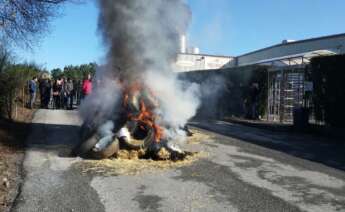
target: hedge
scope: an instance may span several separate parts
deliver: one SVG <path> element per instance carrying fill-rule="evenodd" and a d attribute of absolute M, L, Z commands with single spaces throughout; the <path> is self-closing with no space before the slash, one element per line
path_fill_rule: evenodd
<path fill-rule="evenodd" d="M 323 121 L 328 125 L 335 127 L 345 128 L 345 55 L 337 55 L 333 56 L 321 57 L 313 58 L 310 65 L 310 69 L 309 73 L 313 82 L 314 86 L 313 98 L 315 118 L 319 121 Z"/>
<path fill-rule="evenodd" d="M 28 80 L 32 79 L 33 76 L 37 76 L 39 71 L 34 65 L 19 65 L 7 64 L 6 66 L 2 66 L 0 70 L 0 117 L 3 117 L 11 119 L 13 118 L 13 110 L 17 103 L 25 104 L 27 97 L 28 92 L 27 89 L 27 84 Z"/>

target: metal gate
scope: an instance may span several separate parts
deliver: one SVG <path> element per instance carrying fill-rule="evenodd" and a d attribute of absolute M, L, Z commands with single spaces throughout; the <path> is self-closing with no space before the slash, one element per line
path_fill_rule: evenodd
<path fill-rule="evenodd" d="M 269 70 L 268 75 L 268 120 L 270 121 L 289 122 L 293 122 L 293 112 L 294 108 L 303 106 L 304 98 L 304 89 L 305 73 L 304 68 L 299 67 L 293 68 L 292 67 L 286 68 L 275 69 Z"/>

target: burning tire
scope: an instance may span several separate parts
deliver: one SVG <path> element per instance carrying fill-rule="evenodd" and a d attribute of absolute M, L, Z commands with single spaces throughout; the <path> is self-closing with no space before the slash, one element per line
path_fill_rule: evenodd
<path fill-rule="evenodd" d="M 74 154 L 83 157 L 89 157 L 93 158 L 98 159 L 108 158 L 116 154 L 119 150 L 119 141 L 112 136 L 110 137 L 111 141 L 106 146 L 96 150 L 97 145 L 103 141 L 101 140 L 105 138 L 100 139 L 96 132 L 94 135 L 87 139 L 83 141 L 73 150 Z"/>
<path fill-rule="evenodd" d="M 98 142 L 98 136 L 95 134 L 90 137 L 84 140 L 85 139 L 81 139 L 80 143 L 75 147 L 73 151 L 74 155 L 81 156 L 83 157 L 87 155 L 94 147 Z"/>
<path fill-rule="evenodd" d="M 74 149 L 73 148 L 72 154 L 76 156 L 85 156 L 94 146 L 97 143 L 98 139 L 96 135 L 96 130 L 92 122 L 84 121 L 79 131 L 79 136 L 80 140 L 79 142 Z"/>
<path fill-rule="evenodd" d="M 137 150 L 141 149 L 145 150 L 150 146 L 151 146 L 154 141 L 154 133 L 153 129 L 145 125 L 141 124 L 137 122 L 132 121 L 127 123 L 127 126 L 129 130 L 130 136 L 119 136 L 120 144 L 122 148 L 132 150 Z"/>
<path fill-rule="evenodd" d="M 104 149 L 99 151 L 91 151 L 90 155 L 92 156 L 90 157 L 97 159 L 101 159 L 108 158 L 116 154 L 119 150 L 119 141 L 117 140 L 112 142 Z"/>
<path fill-rule="evenodd" d="M 153 128 L 139 122 L 135 121 L 129 121 L 117 134 L 118 140 L 114 141 L 114 136 L 101 138 L 98 132 L 92 125 L 93 124 L 85 123 L 81 126 L 80 133 L 80 143 L 74 148 L 73 153 L 78 156 L 85 157 L 90 156 L 97 159 L 107 158 L 117 153 L 120 149 L 135 150 L 139 150 L 141 149 L 145 151 L 154 145 L 154 132 Z M 109 146 L 105 147 L 104 146 L 102 150 L 94 151 L 97 144 L 103 142 L 101 141 L 105 139 L 112 139 L 113 142 L 109 141 Z M 124 128 L 127 133 L 121 132 Z"/>
<path fill-rule="evenodd" d="M 90 138 L 95 134 L 96 130 L 94 126 L 90 123 L 85 121 L 82 125 L 79 132 L 79 136 L 81 141 L 82 142 Z M 81 145 L 81 144 L 82 143 L 78 144 Z"/>

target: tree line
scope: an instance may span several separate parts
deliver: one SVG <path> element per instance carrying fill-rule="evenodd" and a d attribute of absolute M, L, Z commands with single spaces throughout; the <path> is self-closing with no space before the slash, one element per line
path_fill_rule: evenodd
<path fill-rule="evenodd" d="M 32 63 L 16 63 L 9 50 L 0 45 L 0 117 L 15 119 L 17 115 L 17 106 L 25 107 L 26 103 L 27 103 L 29 98 L 28 93 L 28 82 L 36 76 L 40 79 L 49 75 L 52 80 L 55 80 L 61 78 L 70 78 L 76 82 L 80 82 L 90 73 L 92 77 L 95 73 L 97 68 L 97 63 L 91 63 L 79 65 L 72 65 L 66 66 L 62 69 L 59 68 L 53 69 L 50 72 L 46 69 L 36 64 Z"/>
<path fill-rule="evenodd" d="M 89 64 L 75 65 L 70 65 L 66 66 L 62 69 L 58 68 L 53 69 L 50 71 L 52 79 L 65 78 L 69 78 L 73 80 L 80 81 L 84 79 L 88 74 L 91 74 L 91 76 L 94 76 L 97 68 L 97 64 L 95 63 L 87 63 Z"/>
<path fill-rule="evenodd" d="M 15 59 L 11 55 L 10 51 L 15 46 L 21 48 L 30 48 L 34 47 L 42 36 L 48 31 L 50 21 L 55 18 L 61 15 L 64 3 L 68 2 L 77 3 L 81 3 L 85 0 L 0 0 L 0 118 L 5 117 L 10 119 L 15 118 L 18 104 L 25 106 L 27 99 L 27 82 L 35 76 L 39 77 L 44 73 L 50 72 L 36 64 L 30 63 L 16 63 Z M 63 70 L 57 69 L 52 70 L 52 77 L 56 78 L 64 76 L 75 79 L 81 79 L 84 73 L 94 73 L 96 65 L 93 63 L 77 66 L 66 66 Z"/>

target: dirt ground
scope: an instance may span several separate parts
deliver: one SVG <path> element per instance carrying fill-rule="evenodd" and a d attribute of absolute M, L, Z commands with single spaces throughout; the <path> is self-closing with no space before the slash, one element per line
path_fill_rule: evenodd
<path fill-rule="evenodd" d="M 9 211 L 12 203 L 16 197 L 19 186 L 21 179 L 22 164 L 24 156 L 24 143 L 29 130 L 29 124 L 32 118 L 34 111 L 23 108 L 18 108 L 17 114 L 17 118 L 15 121 L 11 121 L 3 119 L 0 119 L 0 211 Z"/>

